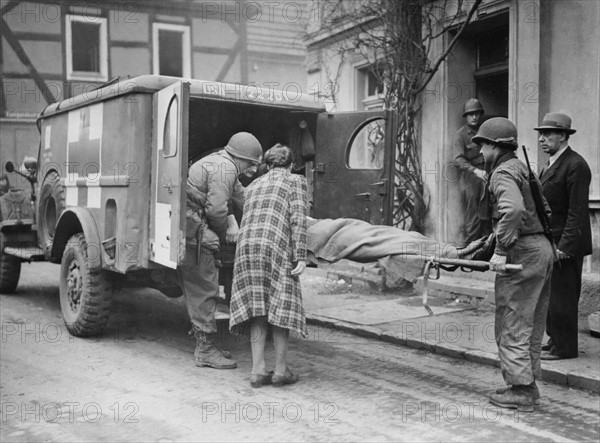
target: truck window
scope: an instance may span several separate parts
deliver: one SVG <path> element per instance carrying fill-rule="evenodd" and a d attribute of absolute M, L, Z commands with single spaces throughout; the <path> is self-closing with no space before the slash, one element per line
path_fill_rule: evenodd
<path fill-rule="evenodd" d="M 347 153 L 347 164 L 350 169 L 379 169 L 383 168 L 385 133 L 385 120 L 381 118 L 366 123 L 360 130 L 356 132 L 349 145 Z"/>
<path fill-rule="evenodd" d="M 175 94 L 168 105 L 167 116 L 165 122 L 163 146 L 163 157 L 174 157 L 177 153 L 177 138 L 179 133 L 178 129 L 178 109 L 179 105 L 178 98 Z"/>

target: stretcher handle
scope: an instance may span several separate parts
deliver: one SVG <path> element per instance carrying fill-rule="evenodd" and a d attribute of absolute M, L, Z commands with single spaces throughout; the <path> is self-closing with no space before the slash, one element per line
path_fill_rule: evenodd
<path fill-rule="evenodd" d="M 427 261 L 447 265 L 455 265 L 459 266 L 470 267 L 483 268 L 490 269 L 490 263 L 486 261 L 481 261 L 461 259 L 444 258 L 433 256 L 424 256 L 423 258 Z M 508 271 L 523 271 L 523 264 L 507 264 L 503 266 L 503 270 Z"/>
<path fill-rule="evenodd" d="M 426 262 L 424 267 L 423 278 L 422 303 L 424 307 L 430 316 L 435 315 L 428 304 L 428 284 L 430 268 L 436 264 L 455 265 L 467 267 L 476 267 L 480 269 L 485 268 L 489 270 L 491 265 L 490 262 L 461 259 L 440 258 L 435 256 L 423 256 Z M 501 272 L 508 271 L 523 271 L 523 264 L 506 264 L 502 267 Z"/>

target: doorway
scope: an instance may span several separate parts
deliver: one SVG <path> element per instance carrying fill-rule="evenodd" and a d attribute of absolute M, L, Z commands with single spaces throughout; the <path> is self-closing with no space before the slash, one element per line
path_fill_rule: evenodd
<path fill-rule="evenodd" d="M 448 60 L 447 77 L 448 81 L 447 108 L 447 126 L 446 151 L 443 160 L 448 167 L 446 177 L 440 193 L 442 200 L 447 202 L 442 214 L 444 236 L 446 241 L 450 240 L 461 245 L 464 241 L 465 211 L 466 204 L 459 186 L 460 173 L 453 165 L 454 158 L 459 154 L 452 143 L 455 133 L 465 122 L 462 115 L 465 101 L 474 97 L 481 102 L 485 111 L 482 122 L 493 117 L 508 117 L 509 83 L 509 13 L 507 8 L 471 23 L 459 39 Z M 454 37 L 457 31 L 450 31 L 448 42 Z"/>

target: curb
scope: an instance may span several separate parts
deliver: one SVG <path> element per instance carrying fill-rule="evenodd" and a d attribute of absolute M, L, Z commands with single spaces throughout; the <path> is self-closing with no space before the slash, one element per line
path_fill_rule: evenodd
<path fill-rule="evenodd" d="M 452 344 L 445 344 L 419 340 L 412 336 L 408 337 L 399 332 L 384 331 L 376 327 L 360 325 L 315 314 L 306 313 L 306 322 L 318 326 L 331 328 L 363 337 L 377 339 L 394 344 L 424 350 L 451 358 L 464 359 L 471 362 L 499 368 L 500 362 L 497 354 L 463 347 Z M 552 383 L 600 394 L 600 375 L 596 378 L 574 372 L 562 372 L 553 368 L 542 368 L 542 380 Z"/>

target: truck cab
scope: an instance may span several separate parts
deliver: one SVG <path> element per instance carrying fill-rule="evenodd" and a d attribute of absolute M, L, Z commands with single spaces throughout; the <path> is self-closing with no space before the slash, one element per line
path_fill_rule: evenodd
<path fill-rule="evenodd" d="M 127 286 L 151 286 L 170 296 L 180 296 L 175 270 L 185 255 L 186 178 L 188 166 L 196 160 L 224 146 L 235 132 L 246 131 L 255 134 L 265 150 L 278 142 L 288 145 L 294 152 L 295 171 L 306 175 L 309 185 L 310 214 L 316 218 L 358 218 L 377 224 L 390 224 L 393 206 L 390 178 L 393 174 L 394 117 L 390 112 L 329 113 L 313 96 L 300 93 L 296 89 L 268 90 L 253 86 L 161 76 L 146 75 L 121 81 L 48 106 L 39 115 L 40 144 L 37 169 L 32 188 L 18 215 L 14 210 L 0 215 L 0 290 L 5 293 L 16 292 L 22 261 L 45 260 L 60 264 L 60 298 L 63 317 L 70 332 L 78 337 L 100 334 L 108 318 L 113 291 Z"/>

